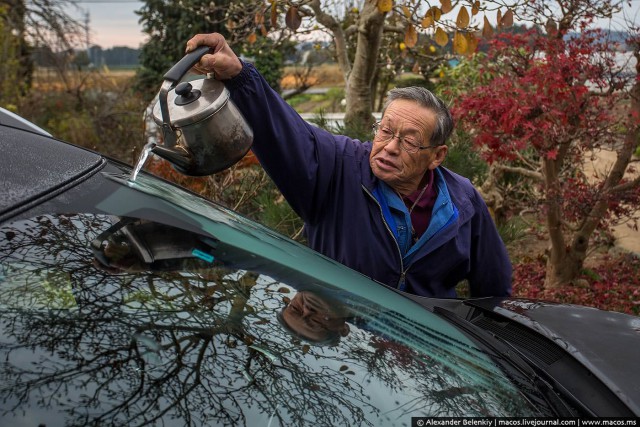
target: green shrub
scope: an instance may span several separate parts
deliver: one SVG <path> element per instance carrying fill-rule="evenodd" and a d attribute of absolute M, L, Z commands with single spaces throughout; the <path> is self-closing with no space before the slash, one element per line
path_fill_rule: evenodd
<path fill-rule="evenodd" d="M 34 91 L 20 103 L 18 110 L 19 114 L 40 126 L 56 137 L 80 146 L 94 150 L 128 163 L 135 162 L 135 155 L 145 143 L 144 136 L 145 131 L 143 118 L 146 105 L 141 98 L 134 95 L 127 86 L 116 90 L 114 88 L 96 89 L 72 92 L 59 90 L 55 91 Z"/>
<path fill-rule="evenodd" d="M 300 104 L 312 101 L 313 100 L 317 100 L 317 95 L 314 95 L 306 93 L 302 93 L 294 96 L 288 99 L 287 98 L 287 103 L 293 107 L 294 108 L 298 107 Z M 316 99 L 313 98 L 315 97 Z"/>
<path fill-rule="evenodd" d="M 321 108 L 316 113 L 316 114 L 312 119 L 308 120 L 315 125 L 328 131 L 336 134 L 348 136 L 351 138 L 357 139 L 361 141 L 367 141 L 372 139 L 372 130 L 368 125 L 356 126 L 348 126 L 344 124 L 333 125 L 326 117 L 326 110 Z"/>
<path fill-rule="evenodd" d="M 254 219 L 264 225 L 298 241 L 304 242 L 303 229 L 303 221 L 294 211 L 275 186 L 270 179 L 260 191 L 258 195 L 253 201 L 254 213 Z"/>
<path fill-rule="evenodd" d="M 449 148 L 448 153 L 443 165 L 457 173 L 468 178 L 475 183 L 482 182 L 485 178 L 488 171 L 488 165 L 480 155 L 473 147 L 470 135 L 462 130 L 456 129 L 453 134 L 448 143 Z"/>
<path fill-rule="evenodd" d="M 530 227 L 527 222 L 519 216 L 515 216 L 508 219 L 504 222 L 498 223 L 497 226 L 498 231 L 504 243 L 508 246 L 512 244 L 515 244 L 527 236 Z"/>
<path fill-rule="evenodd" d="M 400 88 L 409 87 L 414 86 L 423 87 L 430 90 L 433 90 L 434 86 L 430 81 L 421 76 L 410 75 L 406 77 L 400 77 L 395 79 L 394 83 L 395 87 Z"/>
<path fill-rule="evenodd" d="M 342 104 L 342 102 L 345 98 L 345 93 L 344 88 L 337 88 L 329 88 L 326 93 L 326 97 L 329 102 L 330 100 L 330 107 L 331 111 L 336 112 L 344 112 L 345 108 Z"/>

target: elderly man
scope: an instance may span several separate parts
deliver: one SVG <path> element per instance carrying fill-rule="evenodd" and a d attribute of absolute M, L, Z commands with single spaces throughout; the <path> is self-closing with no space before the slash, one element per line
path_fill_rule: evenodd
<path fill-rule="evenodd" d="M 223 81 L 231 93 L 231 98 L 252 126 L 254 133 L 253 151 L 291 206 L 304 221 L 309 244 L 314 249 L 388 286 L 421 296 L 456 297 L 456 284 L 468 279 L 471 296 L 509 296 L 511 291 L 511 265 L 504 245 L 481 197 L 468 180 L 442 167 L 448 148 L 445 143 L 453 128 L 453 120 L 445 104 L 426 89 L 416 87 L 390 90 L 380 123 L 375 124 L 375 134 L 372 142 L 363 142 L 331 133 L 308 124 L 274 92 L 253 66 L 240 60 L 219 33 L 196 35 L 186 43 L 188 52 L 203 44 L 212 47 L 212 54 L 204 55 L 194 68 L 201 73 L 215 72 L 215 78 Z"/>

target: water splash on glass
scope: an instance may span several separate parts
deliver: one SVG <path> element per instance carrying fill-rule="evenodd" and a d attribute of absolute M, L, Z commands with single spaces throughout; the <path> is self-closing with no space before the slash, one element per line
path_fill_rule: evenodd
<path fill-rule="evenodd" d="M 128 181 L 135 181 L 138 174 L 146 162 L 149 154 L 156 145 L 156 144 L 152 142 L 146 144 L 143 148 L 137 163 L 132 171 Z"/>

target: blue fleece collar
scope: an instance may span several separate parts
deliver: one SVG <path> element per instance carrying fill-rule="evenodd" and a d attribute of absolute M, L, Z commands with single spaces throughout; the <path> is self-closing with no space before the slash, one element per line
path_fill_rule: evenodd
<path fill-rule="evenodd" d="M 458 217 L 458 210 L 451 199 L 445 179 L 440 169 L 436 167 L 436 184 L 438 188 L 438 194 L 433 208 L 432 217 L 427 229 L 415 245 L 412 245 L 411 236 L 411 221 L 408 209 L 398 194 L 387 184 L 379 180 L 373 192 L 381 207 L 384 218 L 394 235 L 403 256 L 403 262 L 406 266 L 418 250 L 424 246 L 439 232 L 455 221 Z"/>

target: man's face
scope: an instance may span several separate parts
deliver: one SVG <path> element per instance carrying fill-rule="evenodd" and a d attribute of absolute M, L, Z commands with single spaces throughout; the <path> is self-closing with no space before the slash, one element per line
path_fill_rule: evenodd
<path fill-rule="evenodd" d="M 328 338 L 332 334 L 338 333 L 342 336 L 346 336 L 349 331 L 349 329 L 345 322 L 345 317 L 335 305 L 328 302 L 319 296 L 309 291 L 301 291 L 293 297 L 287 307 L 283 310 L 282 315 L 285 322 L 292 330 L 314 342 L 322 341 Z"/>
<path fill-rule="evenodd" d="M 420 150 L 414 153 L 409 153 L 401 148 L 400 138 L 395 137 L 390 141 L 385 143 L 375 136 L 370 157 L 370 164 L 374 175 L 402 194 L 409 194 L 417 189 L 427 169 L 434 169 L 443 161 L 447 151 L 447 146 L 441 146 Z M 430 146 L 430 139 L 436 123 L 436 116 L 434 112 L 410 100 L 399 99 L 392 102 L 387 108 L 380 125 L 392 130 L 394 134 L 403 137 L 408 137 L 422 146 Z"/>

